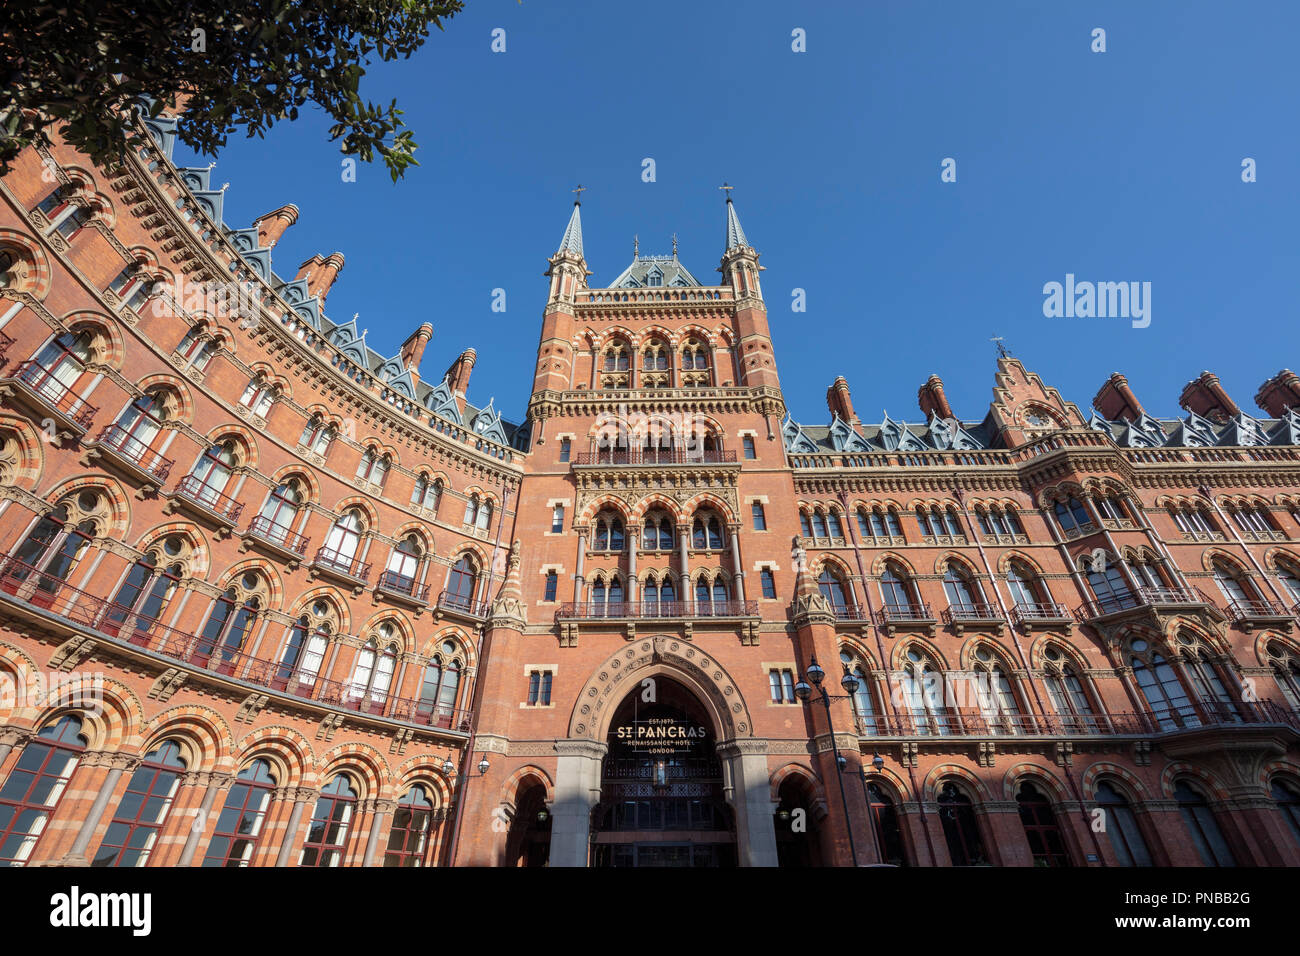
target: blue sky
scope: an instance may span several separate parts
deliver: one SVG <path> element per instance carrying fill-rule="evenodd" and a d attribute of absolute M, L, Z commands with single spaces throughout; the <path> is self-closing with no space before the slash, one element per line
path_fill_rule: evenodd
<path fill-rule="evenodd" d="M 716 281 L 723 240 L 723 180 L 731 182 L 743 226 L 762 257 L 764 290 L 787 404 L 805 424 L 826 422 L 825 389 L 837 374 L 848 378 L 860 417 L 917 419 L 916 390 L 930 373 L 940 373 L 957 416 L 981 419 L 991 398 L 995 336 L 1084 410 L 1110 371 L 1123 371 L 1150 414 L 1173 416 L 1181 387 L 1203 369 L 1214 370 L 1241 407 L 1253 413 L 1256 387 L 1284 366 L 1296 367 L 1300 136 L 1300 4 L 1292 2 L 934 2 L 774 3 L 473 0 L 409 61 L 372 65 L 361 92 L 379 103 L 396 96 L 419 145 L 420 164 L 394 185 L 383 166 L 361 164 L 356 183 L 345 183 L 319 111 L 278 127 L 265 140 L 234 138 L 218 158 L 214 181 L 231 183 L 224 210 L 232 227 L 292 200 L 302 215 L 275 250 L 276 271 L 289 277 L 310 254 L 343 251 L 347 263 L 325 310 L 338 322 L 358 311 L 372 346 L 389 355 L 421 321 L 436 328 L 422 371 L 434 379 L 469 345 L 479 352 L 469 397 L 519 421 L 525 412 L 546 288 L 546 258 L 559 244 L 577 182 L 584 183 L 585 247 L 593 285 L 608 284 L 631 260 L 634 233 L 644 254 L 669 252 L 676 231 L 681 260 L 706 284 Z M 1081 280 L 1151 282 L 1151 324 L 1145 329 L 1118 318 L 1044 318 L 1042 286 L 1069 273 Z M 941 161 L 956 159 L 957 182 L 940 182 Z M 1244 157 L 1256 159 L 1258 182 L 1240 180 Z M 507 312 L 491 312 L 493 288 L 506 289 Z M 491 52 L 491 30 L 506 30 L 506 53 Z M 1090 51 L 1095 27 L 1106 29 L 1106 53 Z M 790 310 L 794 288 L 806 290 L 807 312 Z M 793 29 L 806 30 L 806 53 L 791 51 Z M 655 159 L 656 182 L 641 181 L 645 157 Z"/>

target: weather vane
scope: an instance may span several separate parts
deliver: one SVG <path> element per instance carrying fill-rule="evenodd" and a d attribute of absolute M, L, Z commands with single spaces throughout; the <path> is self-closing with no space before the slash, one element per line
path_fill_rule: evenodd
<path fill-rule="evenodd" d="M 991 342 L 995 343 L 995 346 L 998 350 L 1000 357 L 1005 358 L 1011 354 L 1004 345 L 1004 339 L 1000 336 L 995 336 L 990 338 Z"/>

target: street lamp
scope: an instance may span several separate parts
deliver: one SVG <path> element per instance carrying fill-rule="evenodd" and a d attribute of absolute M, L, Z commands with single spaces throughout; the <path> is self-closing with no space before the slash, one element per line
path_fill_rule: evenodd
<path fill-rule="evenodd" d="M 847 698 L 842 695 L 830 695 L 820 688 L 825 678 L 825 671 L 818 663 L 814 653 L 806 670 L 805 675 L 820 692 L 819 698 L 812 699 L 812 689 L 806 681 L 802 680 L 797 683 L 794 689 L 797 698 L 806 705 L 815 700 L 821 702 L 825 707 L 828 729 L 837 770 L 837 777 L 851 853 L 855 867 L 859 865 L 843 781 L 843 772 L 847 765 L 847 758 L 840 754 L 836 742 L 830 707 L 831 700 Z M 846 666 L 841 683 L 851 697 L 858 685 L 857 679 L 849 673 Z"/>
<path fill-rule="evenodd" d="M 480 776 L 486 775 L 490 768 L 490 763 L 486 755 L 484 755 L 477 765 Z"/>

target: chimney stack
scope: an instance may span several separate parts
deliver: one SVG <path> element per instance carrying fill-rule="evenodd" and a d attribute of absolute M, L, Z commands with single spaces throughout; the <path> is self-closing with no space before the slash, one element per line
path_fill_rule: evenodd
<path fill-rule="evenodd" d="M 420 365 L 425 348 L 433 332 L 433 326 L 429 323 L 424 323 L 402 344 L 399 354 L 403 367 L 411 371 L 418 377 Z"/>
<path fill-rule="evenodd" d="M 1134 421 L 1145 415 L 1143 407 L 1137 399 L 1129 386 L 1126 377 L 1119 373 L 1113 373 L 1103 385 L 1093 400 L 1093 405 L 1102 416 L 1111 421 L 1123 419 Z"/>
<path fill-rule="evenodd" d="M 476 361 L 476 351 L 472 348 L 468 348 L 462 353 L 448 370 L 448 376 L 449 384 L 455 396 L 458 406 L 463 414 L 471 373 Z"/>
<path fill-rule="evenodd" d="M 1221 386 L 1218 377 L 1208 371 L 1203 371 L 1201 375 L 1185 386 L 1179 400 L 1180 407 L 1216 422 L 1225 422 L 1241 413 L 1240 409 Z"/>
<path fill-rule="evenodd" d="M 843 376 L 838 376 L 828 390 L 826 396 L 828 408 L 833 417 L 837 416 L 842 420 L 851 425 L 860 425 L 860 422 L 854 411 L 849 387 L 846 380 Z"/>
<path fill-rule="evenodd" d="M 308 278 L 308 295 L 317 297 L 323 303 L 327 294 L 344 265 L 344 256 L 338 251 L 323 259 L 319 254 L 314 255 L 300 265 L 296 279 Z"/>
<path fill-rule="evenodd" d="M 947 400 L 941 378 L 936 374 L 932 374 L 918 391 L 918 401 L 921 412 L 928 418 L 932 414 L 941 419 L 947 419 L 956 418 Z"/>
<path fill-rule="evenodd" d="M 1284 415 L 1287 408 L 1300 409 L 1300 376 L 1288 369 L 1284 369 L 1275 376 L 1266 381 L 1260 388 L 1255 398 L 1256 404 L 1273 418 L 1279 418 Z"/>
<path fill-rule="evenodd" d="M 259 245 L 264 248 L 269 248 L 278 240 L 289 227 L 295 224 L 299 216 L 299 211 L 297 206 L 291 203 L 265 214 L 254 221 L 258 234 Z"/>

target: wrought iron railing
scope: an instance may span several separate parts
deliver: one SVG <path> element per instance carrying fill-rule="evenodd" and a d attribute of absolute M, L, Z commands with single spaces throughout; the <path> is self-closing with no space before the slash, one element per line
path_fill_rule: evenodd
<path fill-rule="evenodd" d="M 188 475 L 181 479 L 176 489 L 178 494 L 211 512 L 233 523 L 237 522 L 243 508 L 243 503 L 222 493 L 193 475 Z"/>
<path fill-rule="evenodd" d="M 1291 616 L 1292 612 L 1287 609 L 1285 605 L 1280 602 L 1259 599 L 1251 600 L 1238 600 L 1230 601 L 1229 610 L 1235 623 L 1258 618 L 1281 618 Z"/>
<path fill-rule="evenodd" d="M 134 466 L 151 475 L 160 482 L 164 482 L 168 476 L 174 461 L 163 456 L 118 424 L 111 424 L 102 429 L 95 440 L 100 446 L 126 460 Z"/>
<path fill-rule="evenodd" d="M 963 622 L 974 621 L 979 622 L 1000 620 L 1002 616 L 1000 609 L 989 603 L 960 603 L 951 605 L 943 610 L 942 615 L 944 623 L 950 625 L 956 622 Z"/>
<path fill-rule="evenodd" d="M 88 428 L 98 408 L 85 402 L 69 387 L 55 377 L 52 372 L 33 360 L 28 360 L 17 366 L 13 377 L 22 383 L 46 405 L 68 418 L 83 429 Z"/>
<path fill-rule="evenodd" d="M 710 463 L 733 463 L 737 461 L 737 454 L 735 450 L 673 448 L 669 449 L 642 448 L 637 449 L 601 450 L 575 453 L 572 460 L 575 465 L 656 465 Z"/>
<path fill-rule="evenodd" d="M 1067 606 L 1058 602 L 1028 603 L 1021 602 L 1015 605 L 1012 611 L 1012 619 L 1017 625 L 1044 621 L 1061 620 L 1071 620 L 1071 615 Z"/>
<path fill-rule="evenodd" d="M 904 604 L 884 604 L 880 610 L 876 612 L 877 622 L 881 624 L 886 624 L 904 622 L 925 622 L 934 621 L 935 619 L 927 603 L 923 602 Z"/>
<path fill-rule="evenodd" d="M 476 618 L 486 618 L 490 609 L 488 602 L 474 600 L 470 597 L 448 590 L 443 590 L 439 595 L 437 602 L 438 608 L 452 611 Z"/>
<path fill-rule="evenodd" d="M 361 581 L 368 581 L 371 568 L 370 563 L 364 563 L 354 556 L 348 555 L 328 547 L 321 547 L 317 551 L 313 560 L 315 566 Z"/>
<path fill-rule="evenodd" d="M 1075 610 L 1075 617 L 1083 621 L 1138 608 L 1154 606 L 1205 605 L 1214 606 L 1212 601 L 1198 588 L 1175 586 L 1141 586 L 1135 591 L 1125 591 L 1086 601 Z"/>
<path fill-rule="evenodd" d="M 661 601 L 643 601 L 569 602 L 561 604 L 556 613 L 556 620 L 619 619 L 685 619 L 756 616 L 758 612 L 758 601 L 723 600 L 719 601 Z"/>
<path fill-rule="evenodd" d="M 300 534 L 293 532 L 287 527 L 278 523 L 263 515 L 258 515 L 251 520 L 247 533 L 252 536 L 303 556 L 305 556 L 310 539 Z"/>
<path fill-rule="evenodd" d="M 376 586 L 388 592 L 402 594 L 419 601 L 425 601 L 430 589 L 429 585 L 421 585 L 412 577 L 390 570 L 386 570 L 380 575 Z"/>

